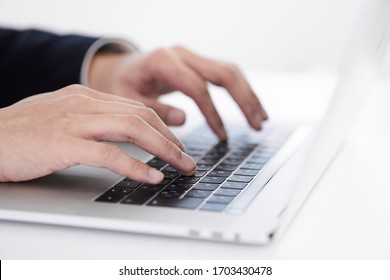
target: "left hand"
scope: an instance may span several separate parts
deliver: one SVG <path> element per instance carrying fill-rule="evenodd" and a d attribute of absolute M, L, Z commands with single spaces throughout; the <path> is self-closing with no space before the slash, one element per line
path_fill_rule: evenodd
<path fill-rule="evenodd" d="M 0 109 L 0 182 L 21 181 L 29 180 L 40 177 L 80 164 L 105 168 L 136 181 L 152 184 L 160 183 L 163 179 L 163 173 L 132 157 L 110 142 L 127 142 L 133 143 L 148 152 L 171 164 L 183 175 L 190 176 L 194 174 L 197 165 L 184 151 L 184 146 L 173 134 L 153 110 L 136 101 L 100 92 L 78 85 L 72 85 L 53 92 L 38 94 L 22 100 L 10 106 Z"/>
<path fill-rule="evenodd" d="M 251 126 L 255 129 L 261 129 L 261 122 L 268 117 L 260 102 L 239 69 L 234 65 L 202 57 L 181 47 L 176 47 L 168 49 L 159 49 L 148 54 L 135 53 L 115 54 L 107 53 L 95 55 L 92 61 L 89 74 L 89 86 L 94 89 L 137 100 L 142 102 L 147 106 L 155 110 L 162 120 L 168 125 L 182 125 L 186 119 L 183 110 L 159 103 L 157 99 L 160 95 L 179 90 L 194 99 L 212 129 L 221 140 L 225 140 L 227 136 L 223 123 L 213 103 L 207 88 L 207 82 L 226 88 L 243 112 Z"/>

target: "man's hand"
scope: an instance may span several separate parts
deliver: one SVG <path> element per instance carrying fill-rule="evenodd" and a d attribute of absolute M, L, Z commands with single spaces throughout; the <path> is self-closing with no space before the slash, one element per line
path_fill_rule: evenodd
<path fill-rule="evenodd" d="M 147 54 L 132 53 L 128 54 L 96 54 L 92 61 L 89 74 L 89 85 L 95 89 L 130 98 L 143 102 L 146 106 L 153 108 L 167 125 L 182 125 L 185 120 L 184 112 L 177 108 L 162 104 L 157 101 L 158 96 L 176 90 L 181 91 L 194 99 L 211 127 L 221 140 L 225 140 L 227 136 L 221 119 L 210 97 L 207 87 L 207 82 L 226 88 L 243 112 L 251 126 L 256 129 L 260 129 L 262 121 L 268 118 L 266 113 L 247 81 L 236 66 L 218 61 L 208 59 L 195 54 L 181 47 L 177 47 L 169 49 L 160 49 Z"/>
<path fill-rule="evenodd" d="M 152 109 L 147 108 L 141 103 L 120 97 L 95 91 L 78 85 L 73 85 L 54 92 L 32 96 L 6 108 L 0 109 L 0 182 L 9 181 L 19 181 L 33 179 L 79 164 L 107 168 L 117 173 L 135 180 L 148 183 L 158 183 L 164 178 L 162 173 L 131 157 L 115 146 L 100 141 L 128 142 L 132 143 L 155 155 L 174 166 L 182 174 L 191 175 L 195 172 L 196 164 L 183 150 L 183 145 L 170 131 L 163 122 Z"/>

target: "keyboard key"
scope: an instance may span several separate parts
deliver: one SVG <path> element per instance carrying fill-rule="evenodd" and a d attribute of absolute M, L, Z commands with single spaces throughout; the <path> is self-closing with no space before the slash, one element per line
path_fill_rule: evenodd
<path fill-rule="evenodd" d="M 239 169 L 233 174 L 236 175 L 253 176 L 257 175 L 259 171 L 258 170 L 250 169 L 243 169 L 241 168 Z"/>
<path fill-rule="evenodd" d="M 136 190 L 139 191 L 148 191 L 156 193 L 163 189 L 164 187 L 165 186 L 160 184 L 158 185 L 153 185 L 145 184 L 141 186 Z"/>
<path fill-rule="evenodd" d="M 187 154 L 194 159 L 197 159 L 201 157 L 203 153 L 204 152 L 195 152 L 187 151 Z"/>
<path fill-rule="evenodd" d="M 200 183 L 204 183 L 221 184 L 224 180 L 225 182 L 225 178 L 221 177 L 211 176 L 207 176 L 203 178 L 200 182 Z"/>
<path fill-rule="evenodd" d="M 227 204 L 231 202 L 234 198 L 235 197 L 229 196 L 214 195 L 208 199 L 207 202 L 210 203 L 214 203 Z"/>
<path fill-rule="evenodd" d="M 121 184 L 117 184 L 117 185 L 113 187 L 108 190 L 102 195 L 98 198 L 97 197 L 96 201 L 113 202 L 117 202 L 124 198 L 127 195 L 133 191 L 133 188 L 129 188 L 125 187 L 126 188 L 119 187 L 117 186 Z"/>
<path fill-rule="evenodd" d="M 213 169 L 211 168 L 215 165 L 205 164 L 199 164 L 198 162 L 197 166 L 197 170 L 200 171 L 207 171 L 211 169 Z"/>
<path fill-rule="evenodd" d="M 175 182 L 182 183 L 190 184 L 194 184 L 198 181 L 199 181 L 200 178 L 199 177 L 187 176 L 181 176 L 177 178 Z"/>
<path fill-rule="evenodd" d="M 236 189 L 221 188 L 219 189 L 213 194 L 217 195 L 230 196 L 234 197 L 238 195 L 241 191 L 242 190 Z"/>
<path fill-rule="evenodd" d="M 153 199 L 152 199 L 150 203 L 148 203 L 148 205 L 153 206 L 157 206 L 172 207 L 181 208 L 194 209 L 199 206 L 202 202 L 204 198 L 186 197 L 180 198 L 180 199 L 176 197 L 157 197 Z"/>
<path fill-rule="evenodd" d="M 208 172 L 206 171 L 199 171 L 197 170 L 194 175 L 196 177 L 202 177 Z"/>
<path fill-rule="evenodd" d="M 228 178 L 228 181 L 241 182 L 245 183 L 249 183 L 253 178 L 252 176 L 234 175 L 233 175 Z"/>
<path fill-rule="evenodd" d="M 193 189 L 204 190 L 206 190 L 213 191 L 219 187 L 219 184 L 203 183 L 199 183 L 193 187 Z"/>
<path fill-rule="evenodd" d="M 177 172 L 176 168 L 170 165 L 167 166 L 162 170 L 167 171 Z"/>
<path fill-rule="evenodd" d="M 197 162 L 200 164 L 213 165 L 217 163 L 219 160 L 220 159 L 210 158 L 203 158 Z"/>
<path fill-rule="evenodd" d="M 221 184 L 221 188 L 236 189 L 240 190 L 244 189 L 247 185 L 246 183 L 238 182 L 234 182 L 229 181 L 225 182 L 222 186 Z"/>
<path fill-rule="evenodd" d="M 226 178 L 230 176 L 232 172 L 231 171 L 221 170 L 215 170 L 211 171 L 208 175 L 209 176 L 221 177 Z"/>
<path fill-rule="evenodd" d="M 231 147 L 231 144 L 228 142 L 220 142 L 212 148 L 212 151 L 217 151 L 222 153 L 226 153 L 225 154 L 230 151 Z"/>
<path fill-rule="evenodd" d="M 115 186 L 106 191 L 107 195 L 108 193 L 113 194 L 117 192 L 122 188 Z"/>
<path fill-rule="evenodd" d="M 256 156 L 252 156 L 251 158 L 247 160 L 247 163 L 251 163 L 264 164 L 270 159 L 268 158 Z"/>
<path fill-rule="evenodd" d="M 174 180 L 170 178 L 164 178 L 162 182 L 160 183 L 165 186 L 166 186 Z"/>
<path fill-rule="evenodd" d="M 158 197 L 178 197 L 182 196 L 185 191 L 186 190 L 174 189 L 166 189 L 168 190 L 164 190 L 158 194 Z"/>
<path fill-rule="evenodd" d="M 126 204 L 132 204 L 141 205 L 143 204 L 153 197 L 156 194 L 153 192 L 143 191 L 139 191 L 137 190 L 133 192 L 122 201 L 121 203 Z"/>
<path fill-rule="evenodd" d="M 157 169 L 159 169 L 168 164 L 164 161 L 158 158 L 154 158 L 147 162 L 148 165 Z"/>
<path fill-rule="evenodd" d="M 245 163 L 245 164 L 241 166 L 241 168 L 246 169 L 250 169 L 259 170 L 263 168 L 264 166 L 264 164 L 254 163 Z"/>
<path fill-rule="evenodd" d="M 122 188 L 119 190 L 119 194 L 120 193 L 124 195 L 127 195 L 133 191 L 133 189 L 127 188 Z"/>
<path fill-rule="evenodd" d="M 184 196 L 188 197 L 192 197 L 205 198 L 209 196 L 212 192 L 213 191 L 199 190 L 192 190 L 190 191 Z"/>
<path fill-rule="evenodd" d="M 104 202 L 110 202 L 114 203 L 118 202 L 125 197 L 125 194 L 119 193 L 120 192 L 112 193 L 111 193 L 108 191 L 96 199 L 95 201 Z"/>
<path fill-rule="evenodd" d="M 205 203 L 200 209 L 200 210 L 205 211 L 210 211 L 221 212 L 225 209 L 227 205 L 226 204 L 214 203 Z"/>
<path fill-rule="evenodd" d="M 140 182 L 136 182 L 131 180 L 124 180 L 115 185 L 117 187 L 123 188 L 127 188 L 134 189 L 141 185 L 141 183 Z"/>
<path fill-rule="evenodd" d="M 187 147 L 186 152 L 189 153 L 198 153 L 203 154 L 205 150 L 205 149 L 206 148 L 202 147 L 190 146 L 192 147 Z"/>
<path fill-rule="evenodd" d="M 236 149 L 240 151 L 245 151 L 250 152 L 254 150 L 258 145 L 258 143 L 251 143 L 247 142 L 242 144 Z"/>
<path fill-rule="evenodd" d="M 225 154 L 224 152 L 220 152 L 211 150 L 202 157 L 205 159 L 211 159 L 220 160 Z"/>
<path fill-rule="evenodd" d="M 228 165 L 232 165 L 239 166 L 237 165 L 241 164 L 242 160 L 240 159 L 231 158 L 227 158 L 220 163 L 222 164 Z"/>
<path fill-rule="evenodd" d="M 268 159 L 273 156 L 272 155 L 276 152 L 272 149 L 262 149 L 258 151 L 255 154 L 256 157 L 260 157 Z"/>
<path fill-rule="evenodd" d="M 193 186 L 192 184 L 188 184 L 178 183 L 175 182 L 173 183 L 166 188 L 166 189 L 170 189 L 183 190 L 185 191 L 189 189 Z"/>
<path fill-rule="evenodd" d="M 218 166 L 214 169 L 217 170 L 232 171 L 236 170 L 238 165 L 231 165 L 220 163 L 222 164 L 216 165 Z"/>
<path fill-rule="evenodd" d="M 243 161 L 248 155 L 248 153 L 244 152 L 235 152 L 231 154 L 230 153 L 229 158 L 234 159 L 240 160 Z"/>
<path fill-rule="evenodd" d="M 164 173 L 164 178 L 171 179 L 173 179 L 177 177 L 178 175 L 179 177 L 179 173 L 176 171 L 166 171 L 165 169 L 163 170 L 162 171 L 163 175 Z"/>

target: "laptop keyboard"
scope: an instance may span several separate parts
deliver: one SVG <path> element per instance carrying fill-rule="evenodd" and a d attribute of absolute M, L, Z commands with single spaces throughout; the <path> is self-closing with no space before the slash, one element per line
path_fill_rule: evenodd
<path fill-rule="evenodd" d="M 246 129 L 233 129 L 234 133 L 229 133 L 229 140 L 225 142 L 219 142 L 215 136 L 207 126 L 203 126 L 190 135 L 184 142 L 187 153 L 197 161 L 197 169 L 194 176 L 181 176 L 175 168 L 158 158 L 152 158 L 147 164 L 163 172 L 165 176 L 161 184 L 153 185 L 136 182 L 127 177 L 98 197 L 95 201 L 100 202 L 119 203 L 125 205 L 142 205 L 150 207 L 169 207 L 218 212 L 236 213 L 238 211 L 228 211 L 230 207 L 246 190 L 248 186 L 257 175 L 261 176 L 261 172 L 271 158 L 289 136 L 289 131 L 269 127 L 258 132 L 250 131 Z M 239 202 L 241 212 L 249 205 L 252 199 L 247 199 Z M 256 186 L 258 194 L 270 178 L 262 181 L 261 186 Z"/>

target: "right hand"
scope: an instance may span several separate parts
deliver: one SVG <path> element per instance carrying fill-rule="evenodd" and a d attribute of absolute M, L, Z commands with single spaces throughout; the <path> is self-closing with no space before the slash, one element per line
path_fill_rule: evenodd
<path fill-rule="evenodd" d="M 205 117 L 211 128 L 221 140 L 227 140 L 227 134 L 222 121 L 210 96 L 207 86 L 209 82 L 218 86 L 224 87 L 230 94 L 239 106 L 250 124 L 255 130 L 260 130 L 263 122 L 268 116 L 256 95 L 241 71 L 234 65 L 198 55 L 182 47 L 173 47 L 175 48 L 161 49 L 143 54 L 133 52 L 121 54 L 115 54 L 109 53 L 97 54 L 93 57 L 89 71 L 89 84 L 91 88 L 140 101 L 149 107 L 154 109 L 167 125 L 180 125 L 184 123 L 185 119 L 184 111 L 159 102 L 158 97 L 164 94 L 177 90 L 182 92 L 194 100 Z"/>
<path fill-rule="evenodd" d="M 164 178 L 162 173 L 135 159 L 128 155 L 116 146 L 100 141 L 125 142 L 133 143 L 148 152 L 160 158 L 173 166 L 181 173 L 185 175 L 193 175 L 197 165 L 184 151 L 183 145 L 173 134 L 152 109 L 147 108 L 141 103 L 124 98 L 99 92 L 79 85 L 72 85 L 53 92 L 36 95 L 25 99 L 8 107 L 0 109 L 0 182 L 29 180 L 50 174 L 79 164 L 83 164 L 96 167 L 102 167 L 137 181 L 154 184 L 158 183 Z"/>

